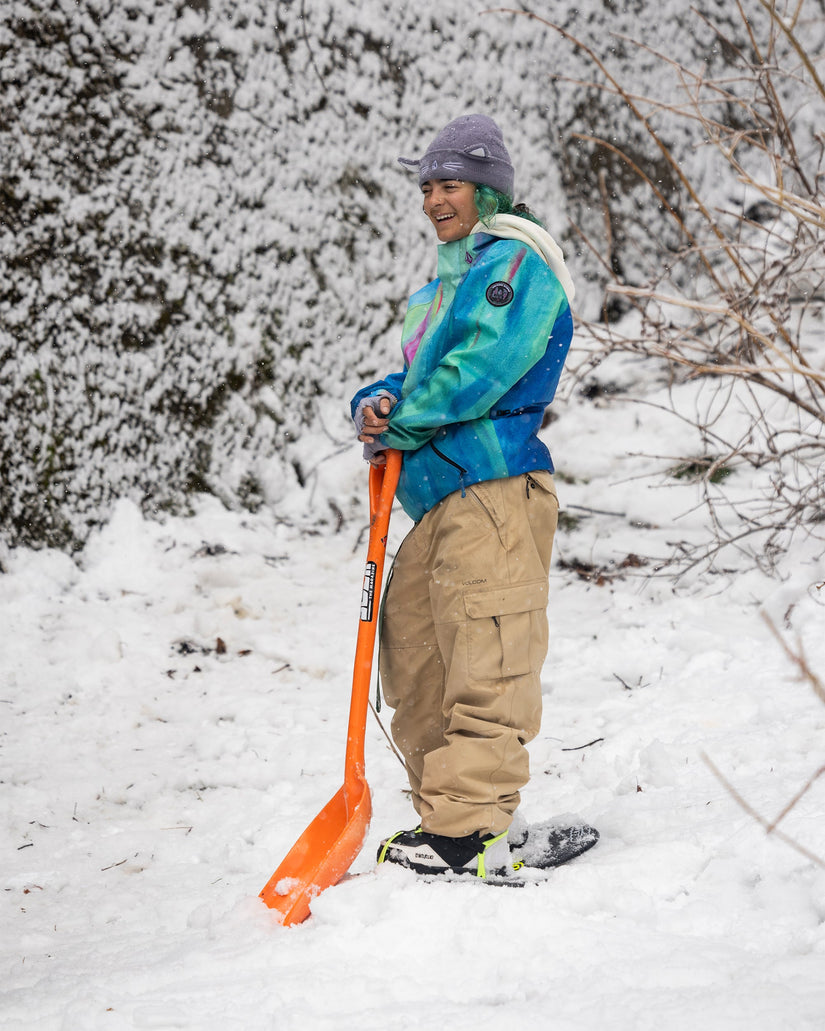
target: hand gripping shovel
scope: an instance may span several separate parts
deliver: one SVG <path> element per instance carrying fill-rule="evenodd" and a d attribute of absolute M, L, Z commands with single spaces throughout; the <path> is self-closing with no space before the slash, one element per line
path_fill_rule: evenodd
<path fill-rule="evenodd" d="M 344 784 L 304 831 L 260 893 L 267 907 L 278 911 L 282 925 L 298 924 L 309 916 L 311 900 L 341 879 L 359 853 L 367 834 L 371 816 L 371 793 L 365 777 L 365 730 L 383 570 L 390 514 L 401 466 L 401 454 L 388 449 L 385 466 L 370 466 L 369 484 L 370 504 L 370 532 L 356 648 L 345 760 Z"/>

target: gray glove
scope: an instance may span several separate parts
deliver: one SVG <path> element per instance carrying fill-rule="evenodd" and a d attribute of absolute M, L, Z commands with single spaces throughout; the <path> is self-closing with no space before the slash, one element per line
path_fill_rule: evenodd
<path fill-rule="evenodd" d="M 353 418 L 358 436 L 365 432 L 364 428 L 365 410 L 368 406 L 376 412 L 380 412 L 379 403 L 382 398 L 389 398 L 393 407 L 399 400 L 388 391 L 382 390 L 377 393 L 360 401 L 354 414 Z M 377 454 L 387 450 L 388 446 L 376 439 L 371 443 L 363 443 L 363 458 L 368 460 Z"/>

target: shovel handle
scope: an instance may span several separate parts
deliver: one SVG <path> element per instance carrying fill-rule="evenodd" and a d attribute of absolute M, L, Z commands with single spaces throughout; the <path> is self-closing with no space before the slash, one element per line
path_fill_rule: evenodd
<path fill-rule="evenodd" d="M 376 522 L 380 523 L 379 528 L 386 537 L 391 507 L 394 499 L 401 468 L 402 455 L 400 451 L 390 449 L 385 452 L 386 460 L 383 465 L 371 465 L 369 473 L 369 494 L 371 529 Z"/>

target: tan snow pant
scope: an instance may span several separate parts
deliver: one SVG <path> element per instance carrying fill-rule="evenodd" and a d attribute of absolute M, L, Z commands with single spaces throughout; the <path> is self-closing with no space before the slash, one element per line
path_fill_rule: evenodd
<path fill-rule="evenodd" d="M 508 828 L 520 800 L 519 789 L 530 779 L 526 745 L 538 732 L 541 715 L 540 671 L 548 648 L 548 573 L 559 508 L 551 474 L 538 471 L 507 479 L 487 481 L 448 496 L 418 522 L 401 545 L 386 593 L 381 639 L 380 667 L 386 701 L 394 710 L 392 735 L 405 759 L 414 804 L 426 832 L 462 837 L 475 831 L 500 833 Z"/>

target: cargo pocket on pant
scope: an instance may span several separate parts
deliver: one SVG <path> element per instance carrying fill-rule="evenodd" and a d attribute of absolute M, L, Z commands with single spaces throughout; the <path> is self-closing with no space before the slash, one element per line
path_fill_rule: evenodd
<path fill-rule="evenodd" d="M 465 593 L 465 608 L 468 618 L 468 671 L 471 678 L 482 680 L 525 675 L 539 671 L 546 657 L 548 642 L 547 610 L 548 584 L 545 579 L 522 584 L 488 591 Z"/>

